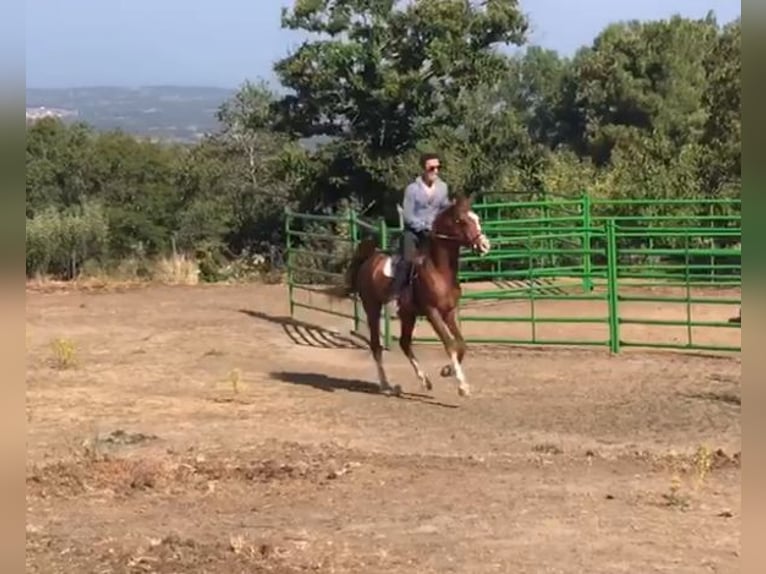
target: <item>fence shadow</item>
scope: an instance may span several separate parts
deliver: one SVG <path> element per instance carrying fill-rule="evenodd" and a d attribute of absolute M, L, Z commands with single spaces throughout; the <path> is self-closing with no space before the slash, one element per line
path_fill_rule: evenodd
<path fill-rule="evenodd" d="M 289 338 L 297 345 L 331 349 L 368 349 L 363 343 L 356 339 L 325 328 L 317 325 L 294 319 L 288 316 L 279 316 L 257 311 L 240 308 L 239 312 L 256 319 L 280 325 Z"/>
<path fill-rule="evenodd" d="M 380 390 L 378 384 L 360 380 L 343 378 L 321 374 L 304 372 L 279 371 L 269 373 L 269 376 L 275 380 L 296 385 L 307 386 L 326 392 L 334 392 L 338 390 L 344 390 L 350 392 L 380 395 Z M 399 395 L 390 395 L 395 399 L 416 401 L 427 405 L 455 409 L 458 405 L 444 403 L 437 401 L 427 394 L 401 392 Z"/>

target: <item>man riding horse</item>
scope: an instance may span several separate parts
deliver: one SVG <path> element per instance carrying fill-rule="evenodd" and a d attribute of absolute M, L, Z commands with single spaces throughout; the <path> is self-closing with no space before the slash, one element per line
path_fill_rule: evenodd
<path fill-rule="evenodd" d="M 402 256 L 392 279 L 389 269 L 393 258 L 378 248 L 375 239 L 368 238 L 359 242 L 349 263 L 343 288 L 328 292 L 340 298 L 358 294 L 367 319 L 371 352 L 376 363 L 381 391 L 388 393 L 402 388 L 390 385 L 383 364 L 383 348 L 380 341 L 382 308 L 393 297 L 397 297 L 400 328 L 399 344 L 424 388 L 429 391 L 432 387 L 430 379 L 420 367 L 412 348 L 414 327 L 418 316 L 426 317 L 442 343 L 451 363 L 441 370 L 442 377 L 454 376 L 458 382 L 458 394 L 467 397 L 471 390 L 461 365 L 467 349 L 459 324 L 457 313 L 461 292 L 458 277 L 460 249 L 467 248 L 480 255 L 486 255 L 491 249 L 489 240 L 482 230 L 480 217 L 472 210 L 473 196 L 461 195 L 450 201 L 447 186 L 438 176 L 440 161 L 436 154 L 428 153 L 421 157 L 422 173 L 405 189 L 403 205 L 404 232 L 400 250 Z M 416 266 L 418 279 L 414 282 L 411 271 Z"/>
<path fill-rule="evenodd" d="M 424 243 L 438 213 L 450 206 L 447 184 L 438 176 L 441 166 L 440 157 L 434 153 L 423 153 L 420 159 L 421 174 L 405 188 L 403 202 L 403 220 L 404 226 L 400 249 L 401 259 L 396 269 L 389 293 L 389 300 L 400 299 L 405 302 L 412 295 L 411 280 L 417 255 Z"/>

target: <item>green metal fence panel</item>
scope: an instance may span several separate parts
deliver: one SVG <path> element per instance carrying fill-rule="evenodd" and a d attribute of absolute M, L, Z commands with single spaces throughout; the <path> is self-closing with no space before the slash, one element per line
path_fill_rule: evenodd
<path fill-rule="evenodd" d="M 739 199 L 600 199 L 584 193 L 577 197 L 552 197 L 511 202 L 485 201 L 474 204 L 494 248 L 483 258 L 464 253 L 459 277 L 463 291 L 459 319 L 469 343 L 603 346 L 616 353 L 623 347 L 635 347 L 735 351 L 741 350 L 739 323 L 728 322 L 734 308 L 741 305 L 741 203 Z M 302 215 L 288 213 L 288 280 L 292 314 L 296 305 L 294 291 L 307 287 L 295 279 L 308 271 L 299 258 L 317 254 L 305 245 L 328 238 L 315 227 L 321 223 L 337 226 L 341 220 L 346 223 L 349 246 L 354 247 L 363 236 L 373 235 L 385 251 L 397 238 L 401 229 L 387 226 L 382 220 L 367 222 L 352 212 L 347 216 L 307 216 L 302 226 L 294 225 Z M 386 348 L 397 338 L 396 319 L 385 309 L 382 328 Z M 437 341 L 426 322 L 419 320 L 415 341 L 423 342 Z M 354 330 L 359 330 L 363 315 L 356 300 L 349 314 Z M 317 266 L 314 258 L 316 275 L 337 274 L 338 270 L 326 265 Z M 325 247 L 319 250 L 323 256 L 351 251 Z M 336 243 L 341 235 L 335 229 L 330 232 Z"/>
<path fill-rule="evenodd" d="M 322 292 L 326 287 L 341 284 L 344 279 L 345 268 L 356 242 L 355 214 L 352 210 L 348 215 L 333 215 L 298 213 L 286 209 L 285 216 L 285 223 L 288 295 L 291 318 L 295 317 L 298 309 L 313 313 L 317 313 L 350 320 L 357 324 L 359 315 L 355 302 L 348 304 L 333 301 Z"/>
<path fill-rule="evenodd" d="M 484 259 L 467 253 L 461 257 L 460 277 L 463 294 L 459 316 L 467 340 L 474 343 L 505 344 L 609 346 L 608 296 L 606 290 L 584 288 L 593 278 L 593 274 L 583 262 L 584 257 L 594 257 L 594 249 L 585 244 L 584 237 L 605 236 L 605 229 L 559 225 L 553 223 L 549 226 L 490 226 L 486 230 L 494 248 Z M 493 269 L 476 269 L 481 263 L 502 262 Z M 603 244 L 597 253 L 606 256 Z"/>
<path fill-rule="evenodd" d="M 727 321 L 741 305 L 741 256 L 739 248 L 735 246 L 713 248 L 708 246 L 719 241 L 724 242 L 741 241 L 741 233 L 730 229 L 709 230 L 647 227 L 639 229 L 615 226 L 615 259 L 610 265 L 616 277 L 620 307 L 616 317 L 619 324 L 619 346 L 688 349 L 715 351 L 741 351 L 741 325 Z M 621 247 L 620 244 L 629 244 L 638 234 L 645 239 L 655 239 L 653 247 Z M 671 240 L 673 247 L 655 247 L 660 239 Z"/>
<path fill-rule="evenodd" d="M 593 200 L 593 222 L 615 221 L 615 259 L 612 265 L 618 286 L 619 313 L 615 316 L 619 324 L 619 347 L 667 348 L 718 351 L 741 351 L 741 325 L 727 321 L 741 305 L 741 203 L 740 199 L 708 198 L 690 199 Z M 596 269 L 607 268 L 608 264 L 596 264 Z"/>
<path fill-rule="evenodd" d="M 506 203 L 485 201 L 475 204 L 474 208 L 482 219 L 482 225 L 493 246 L 491 253 L 482 258 L 466 253 L 461 258 L 460 277 L 463 293 L 459 318 L 469 342 L 505 344 L 610 346 L 610 338 L 607 290 L 593 288 L 594 272 L 591 267 L 591 260 L 606 257 L 606 228 L 590 226 L 587 196 L 570 198 L 549 198 L 545 200 L 528 200 Z M 594 237 L 603 239 L 599 244 L 592 243 Z"/>
<path fill-rule="evenodd" d="M 353 333 L 365 336 L 367 329 L 366 318 L 358 297 L 354 296 L 347 300 L 338 300 L 324 293 L 326 288 L 343 284 L 346 270 L 354 250 L 362 239 L 373 236 L 382 250 L 387 250 L 389 232 L 384 220 L 371 222 L 358 215 L 354 209 L 348 209 L 346 214 L 336 215 L 297 213 L 285 210 L 285 228 L 287 255 L 287 278 L 290 316 L 296 318 L 299 310 L 311 314 L 318 314 L 317 319 L 323 322 L 322 315 L 328 315 L 350 321 L 349 330 Z M 391 338 L 390 310 L 385 308 L 382 320 L 381 330 L 385 344 L 390 346 Z"/>
<path fill-rule="evenodd" d="M 482 202 L 475 204 L 474 209 L 482 219 L 483 228 L 490 238 L 502 241 L 505 236 L 526 236 L 533 235 L 548 236 L 547 241 L 540 245 L 548 248 L 548 252 L 537 254 L 532 261 L 535 267 L 544 267 L 552 270 L 559 269 L 566 271 L 573 266 L 583 264 L 573 256 L 554 248 L 555 241 L 566 241 L 574 248 L 580 248 L 584 246 L 583 228 L 588 226 L 583 213 L 582 199 L 578 198 L 570 199 L 558 198 L 550 200 L 527 200 L 510 203 Z M 491 270 L 500 273 L 514 266 L 514 262 L 495 256 Z M 483 266 L 477 262 L 475 267 L 489 270 L 489 266 Z M 567 241 L 562 239 L 564 233 L 572 233 Z"/>

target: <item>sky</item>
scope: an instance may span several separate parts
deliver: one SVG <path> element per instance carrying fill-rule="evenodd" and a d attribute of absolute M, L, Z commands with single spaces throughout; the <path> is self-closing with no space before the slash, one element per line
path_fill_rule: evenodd
<path fill-rule="evenodd" d="M 247 79 L 264 78 L 273 82 L 272 64 L 298 46 L 303 38 L 301 33 L 280 29 L 280 9 L 293 3 L 287 0 L 77 0 L 26 0 L 26 78 L 28 87 L 187 85 L 235 88 Z M 520 0 L 520 5 L 531 21 L 530 42 L 571 56 L 580 46 L 589 44 L 606 25 L 619 20 L 668 18 L 676 13 L 687 17 L 702 18 L 712 9 L 721 25 L 741 15 L 741 0 Z"/>

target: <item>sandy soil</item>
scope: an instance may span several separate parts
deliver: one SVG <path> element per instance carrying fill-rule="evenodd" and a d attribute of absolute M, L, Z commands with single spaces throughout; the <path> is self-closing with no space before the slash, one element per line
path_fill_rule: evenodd
<path fill-rule="evenodd" d="M 27 571 L 43 573 L 176 572 L 478 573 L 739 572 L 740 532 L 740 357 L 635 350 L 611 357 L 605 349 L 472 347 L 465 364 L 474 395 L 458 398 L 454 381 L 437 377 L 445 356 L 438 347 L 420 345 L 417 354 L 436 382 L 434 392 L 424 393 L 398 348 L 385 355 L 388 374 L 405 392 L 400 398 L 377 395 L 375 369 L 363 342 L 349 334 L 348 320 L 301 310 L 305 323 L 289 322 L 284 286 L 151 287 L 119 293 L 27 293 L 27 403 L 28 431 L 27 496 Z M 632 336 L 656 340 L 664 332 L 635 327 Z M 713 329 L 699 337 L 738 337 L 739 330 Z M 541 303 L 541 313 L 560 314 L 562 303 Z M 737 309 L 717 308 L 715 318 L 724 320 Z M 658 318 L 676 312 L 656 308 Z"/>

